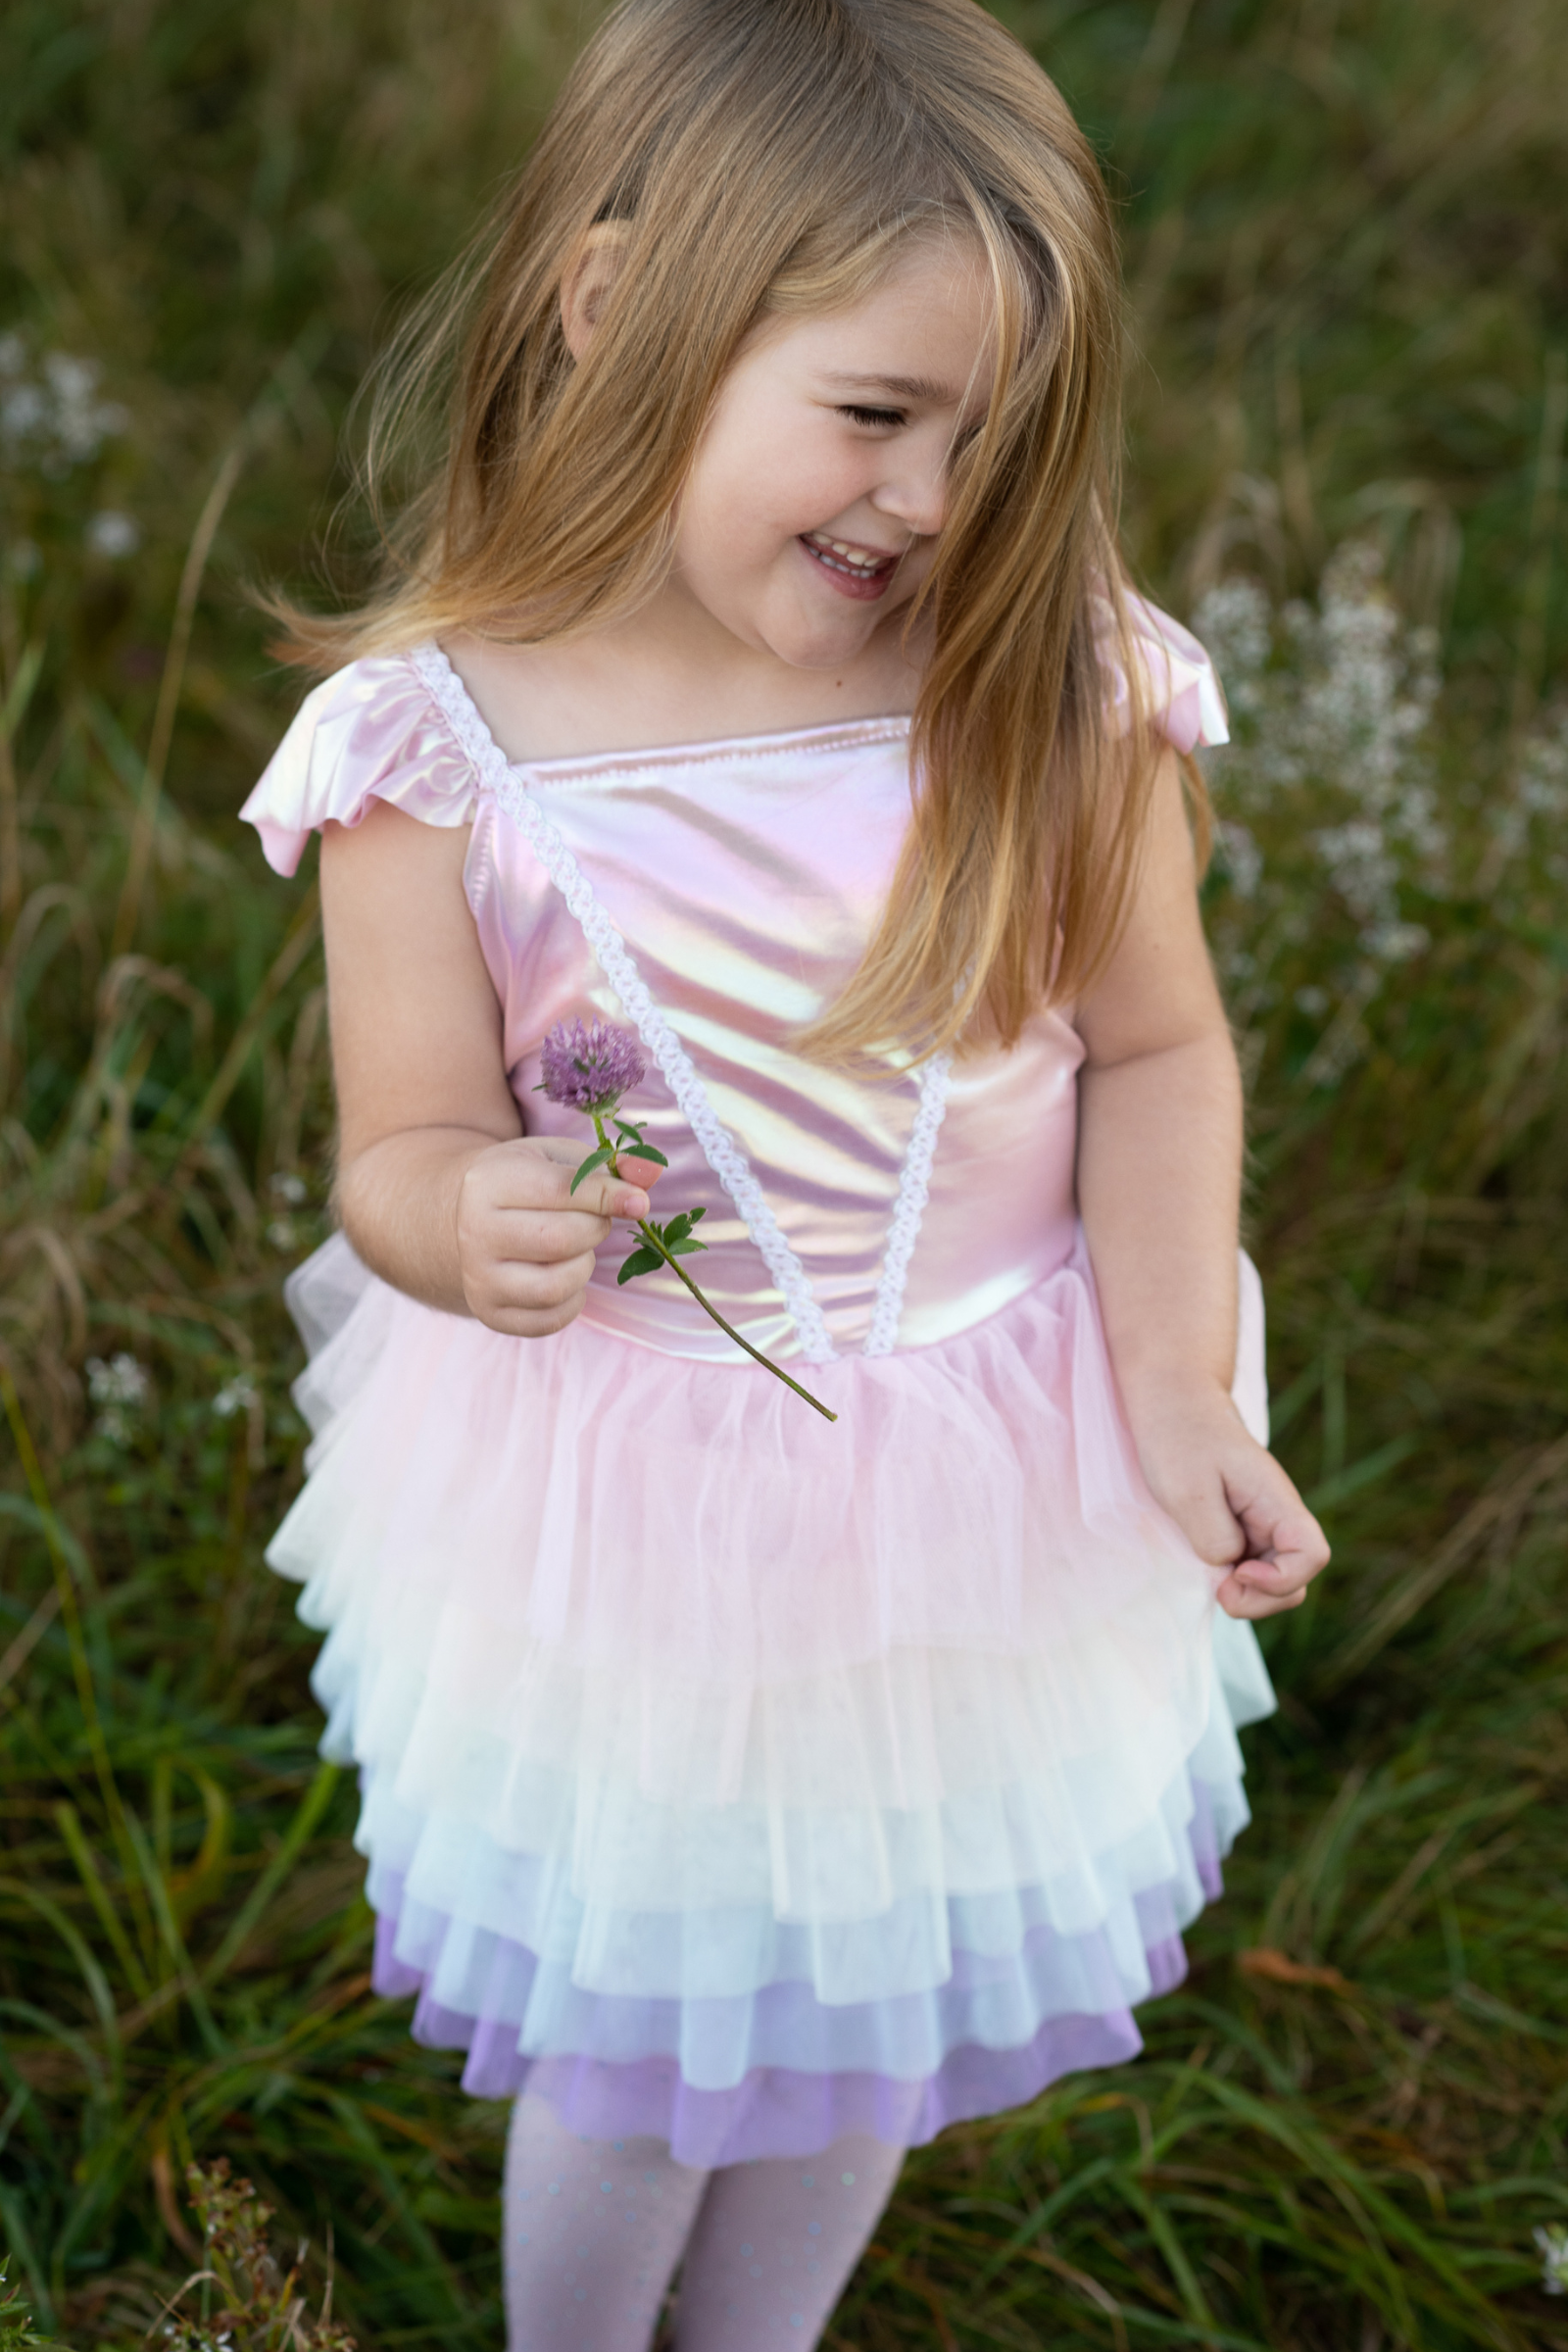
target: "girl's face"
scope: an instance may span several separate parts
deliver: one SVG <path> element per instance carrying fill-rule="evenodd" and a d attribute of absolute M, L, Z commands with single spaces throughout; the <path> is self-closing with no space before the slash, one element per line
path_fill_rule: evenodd
<path fill-rule="evenodd" d="M 914 243 L 871 293 L 846 310 L 812 318 L 772 319 L 743 350 L 719 391 L 681 499 L 670 596 L 691 606 L 690 620 L 719 624 L 730 636 L 793 668 L 848 667 L 900 618 L 929 570 L 947 507 L 952 458 L 986 416 L 995 362 L 991 289 L 978 249 L 957 240 Z"/>

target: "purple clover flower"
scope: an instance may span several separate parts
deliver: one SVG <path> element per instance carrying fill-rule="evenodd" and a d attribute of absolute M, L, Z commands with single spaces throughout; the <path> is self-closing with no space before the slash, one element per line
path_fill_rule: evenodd
<path fill-rule="evenodd" d="M 557 1023 L 546 1036 L 541 1049 L 542 1090 L 553 1102 L 590 1115 L 607 1112 L 642 1082 L 647 1068 L 634 1034 L 597 1019 L 586 1025 L 579 1019 L 572 1024 Z"/>
<path fill-rule="evenodd" d="M 558 1022 L 545 1036 L 541 1050 L 542 1082 L 538 1088 L 550 1101 L 587 1116 L 593 1122 L 596 1144 L 572 1175 L 571 1194 L 594 1172 L 605 1167 L 616 1179 L 622 1175 L 617 1154 L 654 1163 L 655 1169 L 668 1165 L 662 1153 L 643 1140 L 642 1127 L 617 1115 L 620 1099 L 638 1087 L 646 1073 L 646 1062 L 634 1034 L 597 1019 L 585 1025 L 579 1018 L 570 1026 Z M 679 1261 L 706 1249 L 693 1230 L 707 1211 L 700 1205 L 660 1224 L 647 1217 L 635 1222 L 640 1242 L 618 1270 L 617 1284 L 666 1268 L 675 1274 L 707 1313 L 740 1348 L 831 1422 L 838 1417 L 725 1321 Z M 607 1116 L 617 1131 L 614 1141 L 606 1132 Z"/>

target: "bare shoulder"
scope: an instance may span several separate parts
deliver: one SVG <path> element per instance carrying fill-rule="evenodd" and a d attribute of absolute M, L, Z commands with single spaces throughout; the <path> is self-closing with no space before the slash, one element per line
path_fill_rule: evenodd
<path fill-rule="evenodd" d="M 496 743 L 511 761 L 530 761 L 615 747 L 597 741 L 607 731 L 612 738 L 621 731 L 618 699 L 625 682 L 605 662 L 593 637 L 547 645 L 518 644 L 464 630 L 442 640 L 442 648 Z"/>

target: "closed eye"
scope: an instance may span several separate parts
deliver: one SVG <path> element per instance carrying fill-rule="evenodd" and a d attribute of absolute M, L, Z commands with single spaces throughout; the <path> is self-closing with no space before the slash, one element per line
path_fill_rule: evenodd
<path fill-rule="evenodd" d="M 839 412 L 862 426 L 887 428 L 897 426 L 905 422 L 905 413 L 899 410 L 845 403 Z"/>

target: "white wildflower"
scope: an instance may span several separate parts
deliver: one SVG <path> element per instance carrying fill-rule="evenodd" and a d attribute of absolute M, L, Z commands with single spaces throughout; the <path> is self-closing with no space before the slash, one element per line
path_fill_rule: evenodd
<path fill-rule="evenodd" d="M 1381 825 L 1372 817 L 1357 817 L 1341 826 L 1320 829 L 1309 836 L 1339 893 L 1352 913 L 1368 923 L 1387 906 L 1397 882 L 1397 864 Z"/>
<path fill-rule="evenodd" d="M 95 1433 L 120 1446 L 128 1445 L 134 1435 L 136 1417 L 149 1405 L 152 1395 L 152 1383 L 146 1368 L 128 1351 L 120 1351 L 109 1359 L 89 1357 L 85 1366 L 90 1402 L 101 1408 L 94 1423 Z"/>
<path fill-rule="evenodd" d="M 270 1247 L 281 1252 L 290 1252 L 296 1246 L 296 1232 L 293 1220 L 287 1217 L 279 1217 L 270 1222 L 266 1229 L 266 1238 Z"/>
<path fill-rule="evenodd" d="M 1510 787 L 1489 817 L 1494 838 L 1493 878 L 1525 852 L 1539 819 L 1544 831 L 1558 832 L 1568 814 L 1568 710 L 1559 710 L 1527 735 L 1521 747 Z"/>
<path fill-rule="evenodd" d="M 1369 954 L 1380 963 L 1394 965 L 1407 960 L 1423 952 L 1430 944 L 1431 935 L 1424 925 L 1396 920 L 1375 922 L 1362 932 L 1361 939 Z"/>
<path fill-rule="evenodd" d="M 124 430 L 129 415 L 122 403 L 98 401 L 96 391 L 101 369 L 96 362 L 51 352 L 43 359 L 43 376 L 54 398 L 53 429 L 67 462 L 84 462 L 96 456 L 106 439 Z"/>
<path fill-rule="evenodd" d="M 290 1206 L 298 1206 L 304 1203 L 307 1197 L 307 1187 L 304 1180 L 295 1173 L 276 1173 L 270 1180 L 270 1190 Z"/>
<path fill-rule="evenodd" d="M 1333 1085 L 1369 1047 L 1368 1012 L 1392 973 L 1429 945 L 1409 899 L 1446 893 L 1451 852 L 1439 792 L 1433 718 L 1441 686 L 1435 634 L 1409 625 L 1385 585 L 1379 552 L 1354 542 L 1335 553 L 1313 602 L 1294 600 L 1274 609 L 1256 581 L 1230 579 L 1208 592 L 1194 611 L 1193 625 L 1217 662 L 1231 707 L 1233 743 L 1204 763 L 1216 801 L 1216 867 L 1226 885 L 1213 906 L 1213 948 L 1238 1022 L 1255 1025 L 1273 1004 L 1288 1004 L 1320 1025 L 1322 1034 L 1297 1075 L 1305 1086 Z M 1530 791 L 1560 789 L 1568 808 L 1568 726 L 1564 722 L 1560 770 L 1551 753 L 1532 753 Z M 1515 808 L 1506 820 L 1515 827 L 1532 822 Z"/>
<path fill-rule="evenodd" d="M 87 546 L 93 553 L 113 560 L 126 557 L 136 552 L 141 542 L 141 530 L 134 518 L 124 513 L 106 509 L 94 514 L 86 526 L 85 537 Z"/>
<path fill-rule="evenodd" d="M 30 382 L 10 382 L 0 397 L 0 443 L 18 445 L 32 437 L 39 436 L 46 430 L 50 406 L 42 388 Z"/>
<path fill-rule="evenodd" d="M 258 1401 L 259 1394 L 253 1381 L 245 1374 L 236 1376 L 223 1385 L 213 1399 L 213 1410 L 218 1419 L 226 1420 L 241 1412 L 250 1410 Z"/>
<path fill-rule="evenodd" d="M 36 465 L 45 475 L 58 476 L 96 458 L 107 440 L 124 430 L 130 418 L 122 404 L 98 398 L 101 368 L 96 361 L 62 352 L 47 352 L 34 367 L 24 338 L 14 330 L 0 338 L 0 454 Z"/>
<path fill-rule="evenodd" d="M 1272 635 L 1271 613 L 1265 593 L 1255 581 L 1239 577 L 1222 581 L 1206 593 L 1194 614 L 1194 626 L 1215 661 L 1233 707 L 1239 711 L 1252 710 L 1262 699 L 1257 682 L 1270 655 Z"/>
<path fill-rule="evenodd" d="M 1558 819 L 1568 814 L 1568 709 L 1556 713 L 1555 724 L 1527 738 L 1521 756 L 1518 784 L 1519 799 L 1529 812 Z"/>
<path fill-rule="evenodd" d="M 1568 2294 L 1568 2227 L 1561 2225 L 1549 2225 L 1535 2229 L 1534 2239 L 1543 2262 L 1543 2288 L 1548 2295 Z"/>
<path fill-rule="evenodd" d="M 140 1410 L 151 1398 L 151 1381 L 148 1372 L 135 1356 L 126 1351 L 120 1351 L 108 1360 L 98 1357 L 87 1358 L 86 1368 L 90 1399 L 96 1404 L 117 1403 Z"/>
<path fill-rule="evenodd" d="M 1262 867 L 1232 860 L 1228 831 L 1253 810 L 1277 823 L 1298 792 L 1313 816 L 1340 808 L 1339 821 L 1302 826 L 1298 837 L 1316 857 L 1325 884 L 1352 919 L 1362 953 L 1384 967 L 1407 958 L 1426 943 L 1419 926 L 1404 920 L 1400 894 L 1411 885 L 1430 893 L 1444 888 L 1447 839 L 1433 783 L 1430 727 L 1440 684 L 1433 632 L 1409 628 L 1384 588 L 1378 552 L 1354 542 L 1339 551 L 1324 573 L 1317 609 L 1292 602 L 1278 614 L 1283 662 L 1267 666 L 1272 631 L 1266 600 L 1254 582 L 1232 580 L 1209 592 L 1195 613 L 1195 625 L 1214 653 L 1239 719 L 1237 746 L 1215 761 L 1215 786 L 1223 810 L 1219 843 L 1236 897 L 1256 896 Z M 1300 898 L 1301 878 L 1286 877 L 1282 886 Z"/>

